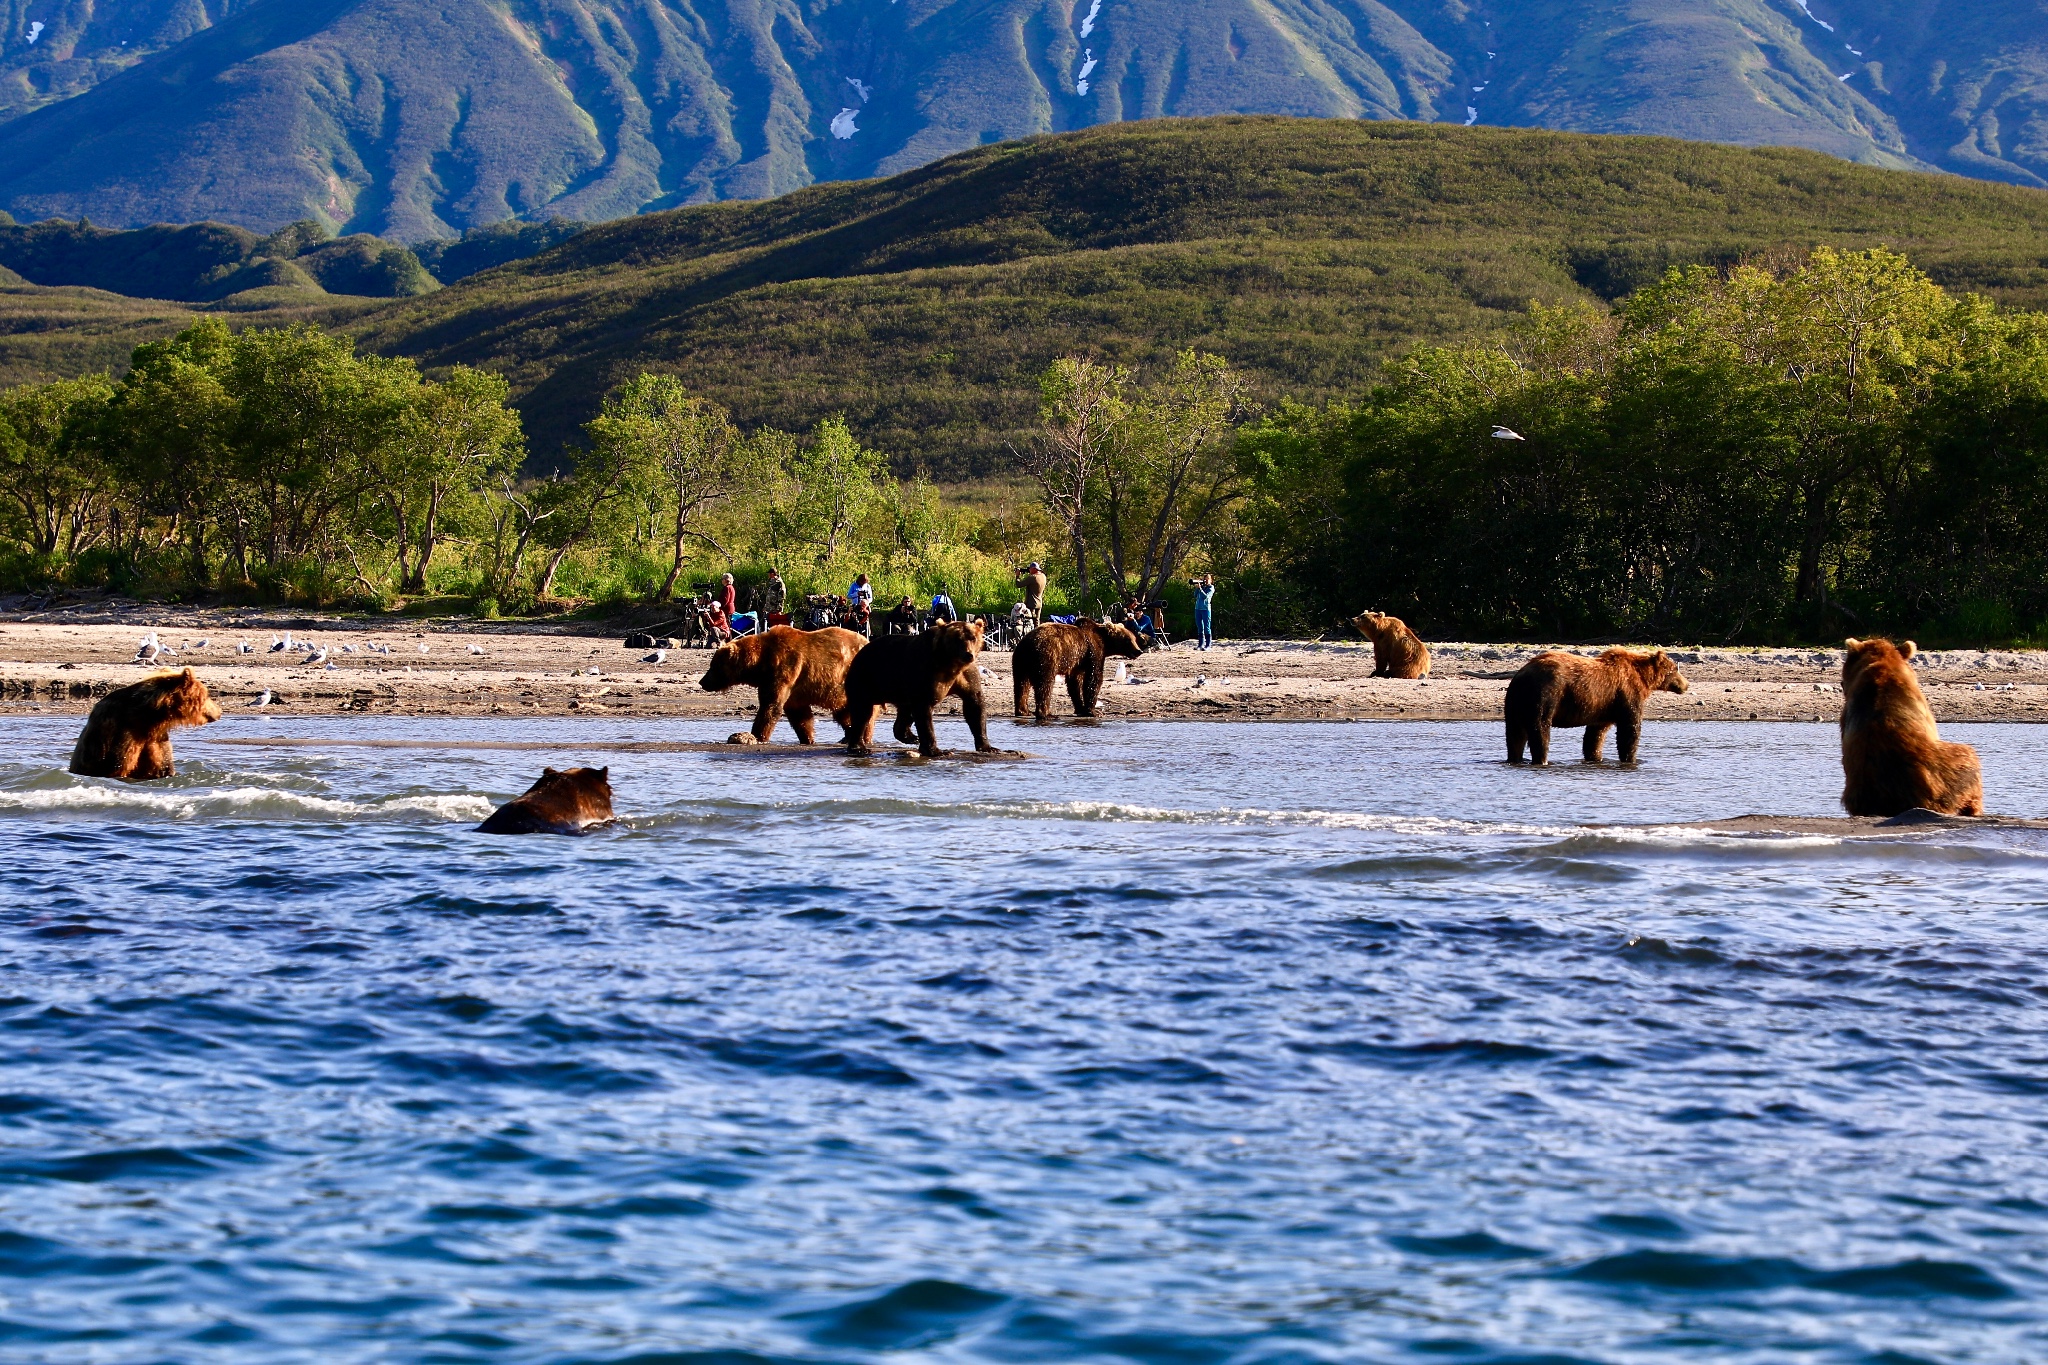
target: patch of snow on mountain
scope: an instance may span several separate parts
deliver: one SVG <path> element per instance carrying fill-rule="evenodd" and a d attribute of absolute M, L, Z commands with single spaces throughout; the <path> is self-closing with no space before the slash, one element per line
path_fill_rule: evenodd
<path fill-rule="evenodd" d="M 46 26 L 42 21 L 31 21 L 27 35 L 27 42 L 30 46 L 34 45 Z"/>
<path fill-rule="evenodd" d="M 849 77 L 847 80 L 864 104 L 869 101 L 871 94 L 871 87 L 857 79 Z"/>
<path fill-rule="evenodd" d="M 1079 29 L 1079 36 L 1085 39 L 1090 36 L 1099 15 L 1102 5 L 1102 0 L 1092 0 L 1090 8 Z"/>
<path fill-rule="evenodd" d="M 855 120 L 859 111 L 857 108 L 849 107 L 841 110 L 830 122 L 830 131 L 834 137 L 843 140 L 851 139 L 857 131 Z"/>
<path fill-rule="evenodd" d="M 1466 107 L 1467 118 L 1464 126 L 1471 126 L 1476 123 L 1479 114 L 1477 108 L 1470 106 Z"/>
<path fill-rule="evenodd" d="M 1092 48 L 1084 51 L 1084 61 L 1076 77 L 1076 95 L 1086 96 L 1089 92 L 1090 86 L 1088 77 L 1098 64 L 1097 60 L 1092 57 Z"/>

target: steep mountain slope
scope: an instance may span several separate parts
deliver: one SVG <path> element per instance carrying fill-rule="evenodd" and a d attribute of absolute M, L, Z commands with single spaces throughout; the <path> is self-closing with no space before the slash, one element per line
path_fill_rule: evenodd
<path fill-rule="evenodd" d="M 769 196 L 819 181 L 891 174 L 979 144 L 1120 120 L 1244 112 L 1655 133 L 1736 143 L 1801 145 L 1881 166 L 1937 166 L 1977 176 L 2047 184 L 2048 0 L 1993 0 L 1961 11 L 1929 0 L 1877 0 L 1830 18 L 1842 0 L 1066 0 L 1 0 L 14 26 L 0 47 L 0 148 L 0 206 L 25 219 L 84 216 L 117 225 L 220 219 L 262 232 L 307 217 L 412 243 L 515 217 L 605 219 L 690 203 Z"/>
<path fill-rule="evenodd" d="M 592 227 L 555 250 L 367 315 L 357 326 L 366 346 L 433 364 L 479 363 L 508 374 L 543 460 L 574 435 L 609 384 L 644 367 L 674 371 L 748 423 L 799 427 L 838 412 L 903 463 L 953 475 L 991 469 L 1031 422 L 1036 371 L 1074 349 L 1147 366 L 1188 345 L 1223 353 L 1248 370 L 1264 397 L 1328 398 L 1365 386 L 1396 347 L 1483 331 L 1530 302 L 1616 297 L 1683 261 L 1733 262 L 1746 252 L 1781 245 L 1895 246 L 1947 283 L 2025 306 L 2048 307 L 2048 192 L 1861 167 L 1809 152 L 1421 124 L 1234 117 L 1125 124 L 978 149 L 881 182 L 813 187 L 762 203 L 712 205 Z"/>

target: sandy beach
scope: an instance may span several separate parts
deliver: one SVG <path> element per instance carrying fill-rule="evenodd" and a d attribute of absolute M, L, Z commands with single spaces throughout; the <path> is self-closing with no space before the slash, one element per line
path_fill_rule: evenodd
<path fill-rule="evenodd" d="M 0 610 L 0 706 L 8 713 L 85 712 L 96 697 L 164 667 L 192 667 L 230 712 L 267 692 L 280 713 L 480 716 L 638 715 L 676 717 L 751 716 L 751 692 L 705 693 L 698 685 L 708 653 L 676 648 L 657 664 L 598 624 L 314 616 L 267 609 L 199 609 L 108 603 L 46 611 Z M 1472 720 L 1498 717 L 1508 677 L 1544 646 L 1433 642 L 1434 675 L 1415 681 L 1372 678 L 1373 650 L 1364 642 L 1230 641 L 1201 654 L 1184 643 L 1130 662 L 1127 681 L 1104 684 L 1105 717 L 1249 720 Z M 1667 646 L 1692 684 L 1688 694 L 1653 696 L 1649 715 L 1658 720 L 1761 720 L 1832 724 L 1839 708 L 1840 651 Z M 1931 651 L 1915 660 L 1938 718 L 1953 721 L 2048 721 L 2048 653 Z M 1011 687 L 1008 652 L 984 654 L 993 715 L 1009 725 Z M 286 633 L 328 653 L 316 667 L 302 651 L 271 651 Z M 138 644 L 153 631 L 167 651 L 156 664 L 136 663 Z M 1593 655 L 1595 646 L 1558 646 Z M 1055 714 L 1067 714 L 1062 690 Z"/>

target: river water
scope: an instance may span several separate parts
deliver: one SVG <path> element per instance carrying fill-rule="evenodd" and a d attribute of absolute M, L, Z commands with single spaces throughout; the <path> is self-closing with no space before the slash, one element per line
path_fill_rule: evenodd
<path fill-rule="evenodd" d="M 179 740 L 180 777 L 141 788 L 64 776 L 75 720 L 8 719 L 1 779 L 0 1359 L 10 1361 L 758 1365 L 762 1362 L 1992 1362 L 2048 1359 L 2048 835 L 2026 831 L 1750 840 L 1636 826 L 1755 812 L 1830 815 L 1840 783 L 1832 725 L 1653 725 L 1640 767 L 1508 769 L 1493 724 L 1120 724 L 995 730 L 1039 759 L 978 764 L 646 752 L 625 742 L 722 737 L 721 723 L 273 720 L 242 715 Z M 624 823 L 587 838 L 490 839 L 467 828 L 549 763 L 609 762 Z M 2048 728 L 1950 726 L 1982 750 L 1993 811 L 2048 816 Z M 224 744 L 273 735 L 413 740 L 400 748 Z"/>

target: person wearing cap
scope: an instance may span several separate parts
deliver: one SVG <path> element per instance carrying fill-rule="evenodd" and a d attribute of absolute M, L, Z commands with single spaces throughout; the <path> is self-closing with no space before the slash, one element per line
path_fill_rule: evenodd
<path fill-rule="evenodd" d="M 1197 649 L 1207 651 L 1213 643 L 1212 628 L 1212 601 L 1216 590 L 1212 574 L 1206 574 L 1192 580 L 1194 595 L 1194 614 L 1197 638 Z"/>
<path fill-rule="evenodd" d="M 1025 609 L 1034 620 L 1042 619 L 1043 604 L 1047 583 L 1047 578 L 1039 562 L 1033 561 L 1024 569 L 1019 571 L 1015 582 L 1023 589 Z"/>

